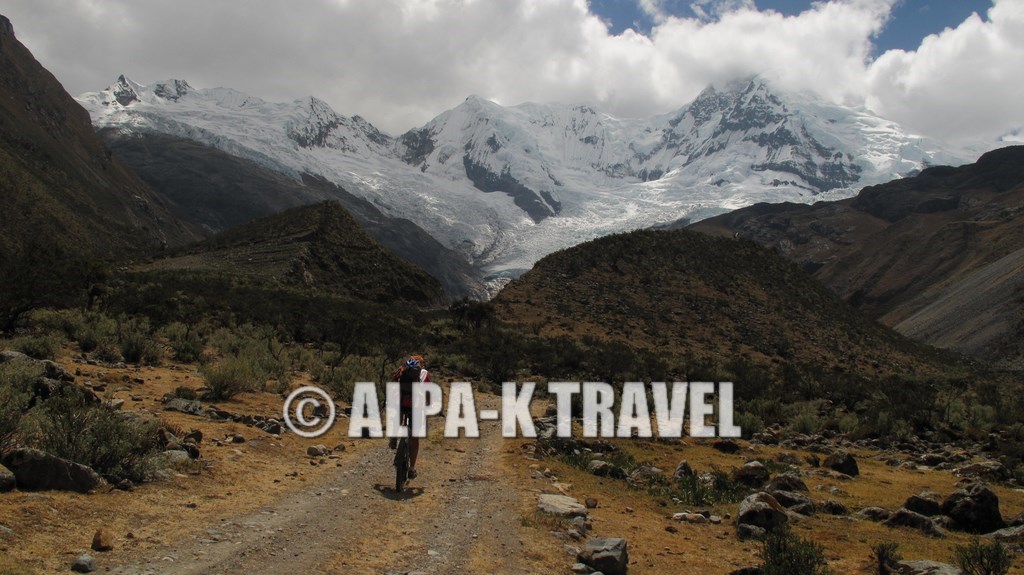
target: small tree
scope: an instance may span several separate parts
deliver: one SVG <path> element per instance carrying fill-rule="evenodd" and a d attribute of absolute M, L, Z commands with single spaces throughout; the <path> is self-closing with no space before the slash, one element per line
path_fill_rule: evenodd
<path fill-rule="evenodd" d="M 968 545 L 960 545 L 955 548 L 955 562 L 963 571 L 967 575 L 1005 575 L 1011 567 L 1011 559 L 1009 554 L 1001 543 L 997 541 L 984 545 L 976 536 Z"/>

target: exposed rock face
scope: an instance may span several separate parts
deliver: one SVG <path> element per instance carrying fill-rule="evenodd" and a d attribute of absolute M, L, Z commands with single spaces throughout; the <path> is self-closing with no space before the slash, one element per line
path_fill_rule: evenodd
<path fill-rule="evenodd" d="M 824 467 L 843 473 L 852 477 L 859 475 L 859 468 L 855 458 L 848 452 L 841 450 L 829 456 L 823 463 Z"/>
<path fill-rule="evenodd" d="M 788 522 L 789 518 L 784 507 L 769 493 L 759 492 L 746 497 L 741 503 L 736 521 L 738 528 L 743 525 L 752 526 L 769 532 Z"/>

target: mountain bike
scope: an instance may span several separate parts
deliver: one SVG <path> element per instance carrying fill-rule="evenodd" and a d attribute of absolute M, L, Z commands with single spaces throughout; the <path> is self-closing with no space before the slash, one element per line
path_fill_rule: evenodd
<path fill-rule="evenodd" d="M 400 493 L 408 479 L 408 474 L 410 466 L 410 450 L 408 436 L 411 431 L 411 426 L 407 424 L 409 423 L 404 413 L 401 419 L 403 425 L 407 425 L 406 430 L 406 434 L 400 437 L 395 453 L 394 464 L 396 473 L 395 486 L 396 492 Z"/>

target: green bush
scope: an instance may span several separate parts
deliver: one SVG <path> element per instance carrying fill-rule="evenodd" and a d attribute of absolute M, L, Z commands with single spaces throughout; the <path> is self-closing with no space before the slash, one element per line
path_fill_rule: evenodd
<path fill-rule="evenodd" d="M 159 422 L 154 419 L 144 419 L 97 405 L 89 404 L 81 391 L 69 385 L 52 397 L 33 408 L 26 418 L 26 442 L 32 446 L 52 454 L 90 467 L 108 479 L 114 481 L 125 479 L 137 482 L 143 481 L 155 467 L 155 457 L 160 449 L 157 433 Z"/>
<path fill-rule="evenodd" d="M 10 449 L 14 447 L 17 439 L 20 423 L 31 399 L 31 390 L 33 382 L 43 374 L 42 369 L 37 365 L 30 362 L 18 361 L 11 361 L 0 365 L 0 454 L 6 453 Z"/>
<path fill-rule="evenodd" d="M 194 400 L 198 398 L 197 392 L 194 388 L 186 386 L 179 386 L 172 392 L 174 397 L 177 398 L 189 400 Z"/>
<path fill-rule="evenodd" d="M 886 543 L 881 543 L 873 547 L 871 559 L 875 567 L 875 571 L 877 575 L 891 575 L 902 557 L 898 551 L 899 544 L 895 542 L 890 542 Z"/>
<path fill-rule="evenodd" d="M 209 389 L 205 397 L 214 400 L 227 400 L 243 392 L 253 391 L 262 388 L 266 381 L 266 374 L 250 361 L 244 358 L 229 355 L 216 364 L 203 368 L 202 373 L 205 379 L 206 385 Z"/>
<path fill-rule="evenodd" d="M 29 335 L 16 338 L 10 342 L 12 348 L 33 358 L 38 359 L 47 359 L 52 360 L 56 358 L 60 351 L 63 341 L 59 335 L 55 334 L 43 334 L 39 335 Z"/>
<path fill-rule="evenodd" d="M 765 427 L 763 420 L 757 415 L 745 411 L 736 413 L 736 419 L 734 423 L 741 428 L 743 438 L 749 439 L 755 434 L 762 432 Z"/>
<path fill-rule="evenodd" d="M 173 352 L 173 359 L 178 362 L 191 363 L 198 361 L 204 350 L 204 342 L 197 329 L 180 322 L 175 322 L 166 326 L 159 331 L 159 336 L 165 338 Z"/>
<path fill-rule="evenodd" d="M 78 343 L 83 353 L 89 353 L 100 348 L 108 349 L 112 347 L 117 335 L 117 323 L 112 319 L 100 313 L 85 313 L 82 322 L 73 337 Z"/>
<path fill-rule="evenodd" d="M 118 342 L 119 350 L 125 362 L 138 364 L 143 363 L 154 365 L 159 363 L 161 356 L 161 350 L 151 332 L 148 320 L 144 318 L 121 318 L 118 322 Z"/>
<path fill-rule="evenodd" d="M 788 526 L 784 526 L 769 533 L 764 542 L 763 551 L 764 564 L 762 570 L 763 575 L 830 575 L 822 546 L 803 539 L 792 533 Z"/>
<path fill-rule="evenodd" d="M 41 309 L 30 312 L 29 321 L 32 325 L 45 332 L 49 333 L 60 332 L 66 339 L 73 340 L 78 332 L 82 328 L 84 321 L 83 315 L 81 311 L 73 309 L 56 310 L 52 309 Z"/>
<path fill-rule="evenodd" d="M 955 562 L 963 571 L 967 575 L 1005 575 L 1009 570 L 1012 564 L 1011 558 L 1005 547 L 998 541 L 986 544 L 981 542 L 978 538 L 974 538 L 968 545 L 958 545 L 955 549 Z"/>

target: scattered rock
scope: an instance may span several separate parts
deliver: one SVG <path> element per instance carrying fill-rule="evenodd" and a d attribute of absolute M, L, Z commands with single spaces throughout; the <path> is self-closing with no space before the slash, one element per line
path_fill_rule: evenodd
<path fill-rule="evenodd" d="M 164 403 L 164 411 L 176 411 L 192 415 L 202 416 L 206 414 L 206 410 L 202 406 L 199 400 L 190 400 L 174 397 L 169 397 Z"/>
<path fill-rule="evenodd" d="M 570 496 L 549 494 L 540 494 L 538 497 L 538 510 L 550 514 L 566 518 L 581 516 L 585 518 L 588 514 L 585 506 L 581 504 L 574 498 Z"/>
<path fill-rule="evenodd" d="M 694 471 L 690 465 L 687 460 L 682 460 L 677 466 L 673 474 L 673 480 L 679 481 L 684 478 L 691 477 L 695 475 Z"/>
<path fill-rule="evenodd" d="M 307 456 L 312 457 L 326 457 L 330 452 L 325 445 L 320 444 L 307 447 Z"/>
<path fill-rule="evenodd" d="M 941 514 L 942 502 L 941 496 L 937 493 L 932 491 L 923 491 L 908 498 L 904 504 L 903 507 L 911 511 L 918 513 L 927 517 L 933 517 Z"/>
<path fill-rule="evenodd" d="M 100 527 L 95 533 L 93 538 L 91 547 L 94 551 L 105 552 L 113 550 L 113 536 L 111 532 L 104 527 Z"/>
<path fill-rule="evenodd" d="M 813 515 L 816 510 L 814 502 L 807 496 L 801 493 L 779 490 L 771 493 L 778 503 L 787 509 L 802 515 Z"/>
<path fill-rule="evenodd" d="M 755 488 L 759 488 L 769 482 L 770 474 L 767 468 L 760 461 L 752 461 L 733 471 L 733 479 L 738 482 L 748 487 Z"/>
<path fill-rule="evenodd" d="M 767 531 L 763 528 L 748 524 L 737 524 L 737 535 L 740 540 L 748 540 L 752 539 L 757 540 L 763 540 L 767 535 Z"/>
<path fill-rule="evenodd" d="M 585 564 L 577 562 L 569 569 L 573 573 L 586 575 L 591 573 L 593 571 L 590 567 Z"/>
<path fill-rule="evenodd" d="M 987 534 L 983 537 L 994 539 L 1001 542 L 1011 544 L 1024 544 L 1024 525 L 1017 525 L 998 530 Z"/>
<path fill-rule="evenodd" d="M 592 509 L 597 508 L 598 504 L 598 502 L 595 498 L 589 497 L 585 499 L 585 507 L 588 509 Z"/>
<path fill-rule="evenodd" d="M 84 554 L 75 558 L 71 566 L 71 571 L 79 573 L 92 573 L 95 569 L 95 563 L 93 558 L 90 555 Z"/>
<path fill-rule="evenodd" d="M 973 463 L 953 470 L 954 474 L 961 477 L 970 477 L 989 481 L 1000 482 L 1008 480 L 1012 476 L 1010 472 L 1002 463 L 995 461 L 986 461 Z"/>
<path fill-rule="evenodd" d="M 973 533 L 989 533 L 1004 528 L 1005 524 L 1000 513 L 998 496 L 983 483 L 978 482 L 970 485 L 948 496 L 943 503 L 941 509 L 942 513 L 952 518 L 954 522 L 955 529 Z"/>
<path fill-rule="evenodd" d="M 703 515 L 695 513 L 678 513 L 673 515 L 673 519 L 680 522 L 685 522 L 695 524 L 704 524 L 708 523 L 708 518 Z"/>
<path fill-rule="evenodd" d="M 817 455 L 813 454 L 809 454 L 805 456 L 805 460 L 809 466 L 817 468 L 822 464 L 820 459 Z"/>
<path fill-rule="evenodd" d="M 817 508 L 819 512 L 830 515 L 844 516 L 849 514 L 848 508 L 842 503 L 833 499 L 829 499 L 826 501 L 819 504 Z"/>
<path fill-rule="evenodd" d="M 19 448 L 5 455 L 1 463 L 15 475 L 17 487 L 23 490 L 62 490 L 86 493 L 100 486 L 103 482 L 102 478 L 91 468 L 30 448 Z"/>
<path fill-rule="evenodd" d="M 883 508 L 877 507 L 868 507 L 862 509 L 856 513 L 856 517 L 877 522 L 885 521 L 890 517 L 891 512 Z"/>
<path fill-rule="evenodd" d="M 5 525 L 0 525 L 0 540 L 5 540 L 14 538 L 14 531 L 8 527 L 4 526 Z"/>
<path fill-rule="evenodd" d="M 927 535 L 935 537 L 944 537 L 945 535 L 932 518 L 917 513 L 904 508 L 900 508 L 886 519 L 883 524 L 890 527 L 910 527 L 918 530 Z"/>
<path fill-rule="evenodd" d="M 12 490 L 16 487 L 16 479 L 14 474 L 4 466 L 0 464 L 0 493 L 8 492 Z"/>
<path fill-rule="evenodd" d="M 802 492 L 809 492 L 808 487 L 799 476 L 793 473 L 784 473 L 776 476 L 769 482 L 766 488 L 767 492 L 779 491 Z"/>
<path fill-rule="evenodd" d="M 741 450 L 741 446 L 735 441 L 731 439 L 722 439 L 715 441 L 712 445 L 713 448 L 723 453 L 732 454 L 739 452 Z"/>
<path fill-rule="evenodd" d="M 237 444 L 245 443 L 246 441 L 245 437 L 240 434 L 234 434 L 231 438 L 231 442 Z"/>
<path fill-rule="evenodd" d="M 167 466 L 174 468 L 176 468 L 180 466 L 189 464 L 193 459 L 186 450 L 179 449 L 173 450 L 165 450 L 161 455 Z"/>
<path fill-rule="evenodd" d="M 606 575 L 626 575 L 628 567 L 628 553 L 626 540 L 622 538 L 602 538 L 592 538 L 576 557 L 578 561 Z"/>
<path fill-rule="evenodd" d="M 789 520 L 786 510 L 777 500 L 768 493 L 760 492 L 748 496 L 741 502 L 736 522 L 737 526 L 746 525 L 757 527 L 766 531 L 772 530 L 784 524 Z"/>
<path fill-rule="evenodd" d="M 588 472 L 594 475 L 604 477 L 610 475 L 615 468 L 614 465 L 606 461 L 596 459 L 590 461 L 588 465 Z"/>
<path fill-rule="evenodd" d="M 643 465 L 638 467 L 628 476 L 627 480 L 630 485 L 636 487 L 645 487 L 655 482 L 659 481 L 662 477 L 662 470 L 656 467 Z"/>
<path fill-rule="evenodd" d="M 777 462 L 789 465 L 797 466 L 801 464 L 801 460 L 797 454 L 789 452 L 779 453 L 775 458 Z"/>
<path fill-rule="evenodd" d="M 853 455 L 844 450 L 839 450 L 826 458 L 823 464 L 825 467 L 849 476 L 854 477 L 859 476 L 859 467 Z"/>
<path fill-rule="evenodd" d="M 898 572 L 902 575 L 963 575 L 963 572 L 958 568 L 948 564 L 932 561 L 917 561 L 906 560 L 898 562 L 897 566 Z"/>

